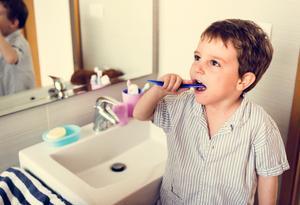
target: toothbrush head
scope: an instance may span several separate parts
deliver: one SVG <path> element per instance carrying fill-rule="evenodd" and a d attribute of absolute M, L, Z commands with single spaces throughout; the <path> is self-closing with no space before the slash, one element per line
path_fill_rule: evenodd
<path fill-rule="evenodd" d="M 142 87 L 141 93 L 143 93 L 149 89 L 150 87 L 150 83 L 146 83 L 143 88 Z"/>

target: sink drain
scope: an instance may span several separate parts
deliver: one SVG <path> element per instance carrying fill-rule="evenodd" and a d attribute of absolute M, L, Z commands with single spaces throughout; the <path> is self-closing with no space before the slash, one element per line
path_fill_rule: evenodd
<path fill-rule="evenodd" d="M 115 172 L 121 172 L 125 170 L 126 169 L 126 165 L 122 163 L 115 163 L 111 165 L 111 170 Z"/>

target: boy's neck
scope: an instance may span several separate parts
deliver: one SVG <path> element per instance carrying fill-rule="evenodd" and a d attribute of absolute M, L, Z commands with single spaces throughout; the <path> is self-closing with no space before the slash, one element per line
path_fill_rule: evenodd
<path fill-rule="evenodd" d="M 3 35 L 5 38 L 8 37 L 19 30 L 20 29 L 14 29 L 16 30 L 12 30 L 8 33 L 5 34 L 7 35 Z"/>
<path fill-rule="evenodd" d="M 235 110 L 237 110 L 240 105 L 242 101 L 243 97 L 239 97 L 238 99 L 225 101 L 214 104 L 206 105 L 204 106 L 206 111 L 206 114 L 213 115 L 222 115 L 231 116 L 232 112 L 233 114 Z"/>

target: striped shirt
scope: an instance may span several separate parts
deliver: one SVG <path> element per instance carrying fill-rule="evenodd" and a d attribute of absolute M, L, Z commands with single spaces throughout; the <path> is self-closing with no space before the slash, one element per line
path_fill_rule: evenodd
<path fill-rule="evenodd" d="M 178 96 L 167 96 L 159 102 L 155 111 L 153 122 L 164 130 L 167 136 L 168 152 L 168 159 L 160 193 L 160 199 L 158 204 L 169 205 L 178 205 L 182 204 L 187 205 L 234 205 L 253 204 L 257 183 L 257 175 L 268 176 L 276 176 L 282 174 L 285 170 L 289 169 L 284 146 L 280 133 L 275 123 L 269 115 L 259 106 L 251 102 L 244 98 L 240 106 L 213 138 L 210 138 L 207 123 L 204 112 L 204 107 L 196 102 L 194 94 L 190 92 L 185 92 Z"/>

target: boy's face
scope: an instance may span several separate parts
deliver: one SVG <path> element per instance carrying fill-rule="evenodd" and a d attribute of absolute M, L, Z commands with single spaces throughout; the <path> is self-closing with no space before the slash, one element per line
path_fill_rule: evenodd
<path fill-rule="evenodd" d="M 9 20 L 7 16 L 8 12 L 6 8 L 0 2 L 0 31 L 4 37 L 8 35 L 17 29 L 16 21 L 13 21 Z"/>
<path fill-rule="evenodd" d="M 206 86 L 206 90 L 202 91 L 195 90 L 195 94 L 197 102 L 204 105 L 217 105 L 226 101 L 231 102 L 236 99 L 241 95 L 242 92 L 243 91 L 237 88 L 238 82 L 240 82 L 240 78 L 238 72 L 239 65 L 237 56 L 237 52 L 232 43 L 228 42 L 226 47 L 221 39 L 211 39 L 210 41 L 207 38 L 201 39 L 195 52 L 195 57 L 194 61 L 190 70 L 190 75 L 192 80 L 197 81 L 202 83 Z"/>

